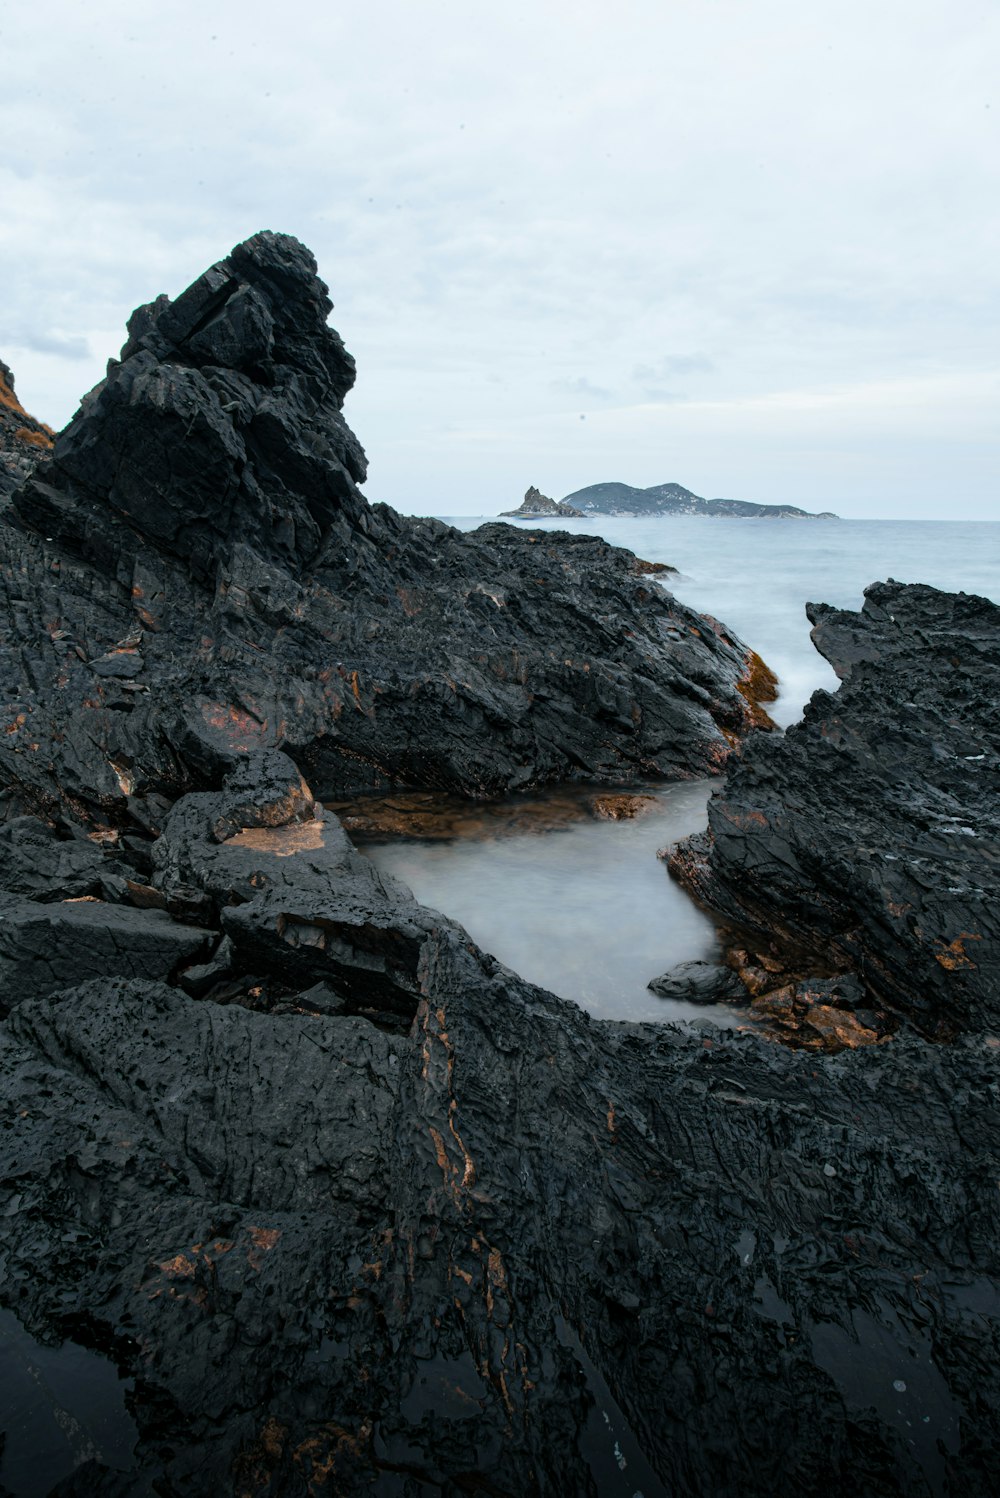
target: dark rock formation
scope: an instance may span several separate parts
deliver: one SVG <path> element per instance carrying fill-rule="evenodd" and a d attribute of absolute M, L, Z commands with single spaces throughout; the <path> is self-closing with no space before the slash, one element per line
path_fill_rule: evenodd
<path fill-rule="evenodd" d="M 627 516 L 694 514 L 721 517 L 789 519 L 837 519 L 832 512 L 810 512 L 792 505 L 773 505 L 727 499 L 705 499 L 676 483 L 666 483 L 645 488 L 638 488 L 619 482 L 602 482 L 573 492 L 561 502 L 565 505 L 571 502 L 579 508 L 573 513 Z"/>
<path fill-rule="evenodd" d="M 873 1009 L 905 1017 L 930 1036 L 988 1027 L 1000 1019 L 1000 920 L 997 903 L 1000 869 L 1000 608 L 985 599 L 890 581 L 868 588 L 860 614 L 810 604 L 813 640 L 843 680 L 837 693 L 816 692 L 801 721 L 782 738 L 750 745 L 709 805 L 709 830 L 679 845 L 670 866 L 707 906 L 808 973 L 855 972 Z"/>
<path fill-rule="evenodd" d="M 198 1001 L 162 984 L 107 978 L 20 1004 L 0 1032 L 0 1209 L 5 1215 L 5 1298 L 33 1335 L 71 1335 L 112 1355 L 135 1383 L 128 1405 L 140 1432 L 131 1481 L 112 1492 L 348 1493 L 643 1494 L 833 1494 L 878 1493 L 992 1493 L 997 1469 L 996 1246 L 1000 1232 L 998 1049 L 979 1035 L 945 1048 L 906 1038 L 837 1057 L 799 1056 L 749 1034 L 692 1035 L 669 1027 L 602 1024 L 518 979 L 352 851 L 329 814 L 274 809 L 300 778 L 255 758 L 239 772 L 244 797 L 257 770 L 268 823 L 217 841 L 235 787 L 180 801 L 156 850 L 157 878 L 208 890 L 234 943 L 226 967 L 248 986 L 224 1002 Z M 66 1492 L 104 1492 L 91 1468 Z"/>
<path fill-rule="evenodd" d="M 0 525 L 0 607 L 6 710 L 0 742 L 0 783 L 12 788 L 17 809 L 157 827 L 163 810 L 154 802 L 218 780 L 247 749 L 287 747 L 322 796 L 410 784 L 483 795 L 568 777 L 620 782 L 649 773 L 682 776 L 715 772 L 759 716 L 743 696 L 754 662 L 745 647 L 641 577 L 636 558 L 591 536 L 555 537 L 492 524 L 472 535 L 368 505 L 356 485 L 365 475 L 364 454 L 340 413 L 355 365 L 325 320 L 331 304 L 308 251 L 287 236 L 257 234 L 171 303 L 164 296 L 133 315 L 123 353 L 57 441 L 53 459 L 12 497 L 9 524 Z"/>
<path fill-rule="evenodd" d="M 518 509 L 507 512 L 501 512 L 501 517 L 524 518 L 536 519 L 551 516 L 570 518 L 581 518 L 583 512 L 562 501 L 557 501 L 541 493 L 536 487 L 532 486 L 526 492 L 521 505 Z"/>
<path fill-rule="evenodd" d="M 743 1005 L 749 1003 L 749 994 L 737 974 L 731 968 L 708 962 L 695 960 L 682 963 L 649 983 L 649 988 L 662 997 L 692 1003 L 710 1005 L 729 1003 Z"/>
<path fill-rule="evenodd" d="M 46 904 L 0 898 L 0 1014 L 24 999 L 73 987 L 91 976 L 112 975 L 165 978 L 204 949 L 210 932 L 175 923 L 165 911 L 139 909 L 88 899 Z"/>
<path fill-rule="evenodd" d="M 4 361 L 0 360 L 0 502 L 26 479 L 41 458 L 51 450 L 54 436 L 51 428 L 39 422 L 26 412 L 15 394 L 13 373 Z"/>
<path fill-rule="evenodd" d="M 740 980 L 777 1031 L 792 1018 L 870 1030 L 868 1002 L 896 1005 L 899 1030 L 888 1043 L 804 1056 L 753 1034 L 603 1023 L 523 981 L 356 852 L 318 792 L 403 782 L 470 792 L 572 774 L 604 784 L 656 769 L 686 775 L 721 763 L 761 714 L 767 671 L 722 629 L 642 581 L 635 558 L 595 540 L 488 527 L 473 537 L 366 506 L 356 486 L 364 461 L 339 412 L 352 375 L 309 256 L 293 240 L 257 235 L 171 305 L 164 299 L 135 315 L 126 351 L 0 523 L 4 728 L 0 741 L 0 980 L 7 1017 L 0 1025 L 0 1302 L 50 1353 L 80 1345 L 115 1361 L 138 1436 L 127 1472 L 93 1453 L 53 1489 L 61 1498 L 366 1495 L 689 1495 L 993 1498 L 1000 1469 L 1000 1165 L 1000 1049 L 990 1028 L 996 872 L 982 836 L 995 820 L 997 610 L 919 589 L 875 589 L 863 616 L 817 615 L 817 634 L 849 679 L 782 742 L 756 735 L 713 813 L 714 847 L 681 860 L 768 949 L 744 952 Z M 925 1029 L 946 1005 L 954 1043 L 934 1045 L 902 1021 L 906 963 L 914 973 L 910 1009 Z M 72 1381 L 59 1391 L 58 1428 L 78 1430 Z"/>

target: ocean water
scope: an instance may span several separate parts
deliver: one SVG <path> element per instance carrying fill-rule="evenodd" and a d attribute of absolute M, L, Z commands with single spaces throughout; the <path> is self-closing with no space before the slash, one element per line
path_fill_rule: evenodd
<path fill-rule="evenodd" d="M 443 839 L 384 842 L 365 849 L 380 867 L 404 879 L 422 901 L 460 921 L 479 944 L 526 977 L 604 1018 L 687 1021 L 695 1017 L 732 1024 L 733 1011 L 705 1010 L 661 1000 L 647 990 L 648 981 L 680 961 L 718 956 L 719 944 L 713 924 L 670 879 L 656 850 L 703 826 L 710 781 L 669 786 L 644 786 L 658 797 L 654 813 L 633 822 L 603 822 L 585 818 L 545 830 L 545 819 L 497 816 L 494 827 Z M 1000 523 L 737 520 L 685 516 L 645 519 L 605 518 L 533 523 L 532 528 L 595 532 L 649 560 L 668 562 L 680 570 L 663 581 L 682 601 L 721 620 L 761 654 L 779 677 L 780 695 L 771 714 L 782 727 L 795 721 L 815 688 L 836 689 L 837 677 L 811 644 L 804 607 L 807 600 L 858 609 L 867 584 L 890 577 L 1000 599 Z M 464 516 L 449 522 L 471 530 L 484 521 Z"/>
<path fill-rule="evenodd" d="M 836 689 L 836 676 L 811 645 L 805 602 L 824 602 L 840 608 L 861 608 L 865 586 L 891 577 L 904 582 L 920 582 L 951 591 L 975 592 L 1000 602 L 1000 523 L 978 522 L 828 521 L 786 521 L 679 516 L 630 519 L 611 517 L 532 522 L 529 528 L 598 534 L 648 560 L 665 562 L 678 568 L 681 576 L 664 578 L 664 584 L 684 602 L 723 621 L 763 657 L 780 678 L 780 696 L 772 715 L 783 727 L 795 721 L 815 688 Z M 481 518 L 458 517 L 448 521 L 462 530 L 486 523 Z"/>

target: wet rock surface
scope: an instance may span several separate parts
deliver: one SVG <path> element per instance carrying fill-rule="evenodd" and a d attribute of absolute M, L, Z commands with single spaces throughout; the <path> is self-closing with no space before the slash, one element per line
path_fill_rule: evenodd
<path fill-rule="evenodd" d="M 616 783 L 651 774 L 685 777 L 717 772 L 736 743 L 761 720 L 744 695 L 754 662 L 745 646 L 644 578 L 635 556 L 591 536 L 552 535 L 494 523 L 471 535 L 368 505 L 358 487 L 366 472 L 365 454 L 341 414 L 355 364 L 326 320 L 331 304 L 309 251 L 289 236 L 261 233 L 235 249 L 172 303 L 164 296 L 133 314 L 123 352 L 56 442 L 52 458 L 13 495 L 0 535 L 0 621 L 6 701 L 0 714 L 0 783 L 10 787 L 20 811 L 101 817 L 117 826 L 158 817 L 148 803 L 214 783 L 248 750 L 287 747 L 321 797 L 410 786 L 488 795 L 572 777 Z"/>
<path fill-rule="evenodd" d="M 697 960 L 692 960 L 678 965 L 650 982 L 649 989 L 663 997 L 708 1005 L 729 1003 L 739 1005 L 748 1004 L 749 994 L 737 974 L 723 965 Z"/>
<path fill-rule="evenodd" d="M 267 234 L 242 246 L 173 304 L 164 299 L 135 314 L 124 354 L 0 524 L 7 732 L 1 736 L 0 931 L 5 932 L 0 1043 L 0 1303 L 51 1350 L 71 1342 L 115 1361 L 138 1440 L 121 1467 L 93 1452 L 53 1490 L 69 1495 L 510 1494 L 992 1495 L 999 1471 L 1000 1044 L 991 1027 L 987 853 L 933 819 L 988 826 L 996 625 L 990 606 L 892 586 L 869 595 L 869 617 L 816 614 L 819 640 L 842 660 L 846 683 L 781 742 L 756 736 L 715 805 L 711 842 L 678 855 L 705 898 L 752 935 L 737 964 L 747 1000 L 793 1018 L 869 1030 L 869 1006 L 894 1007 L 890 1042 L 798 1053 L 754 1034 L 600 1022 L 521 979 L 356 852 L 325 796 L 400 782 L 469 792 L 565 775 L 617 785 L 652 765 L 686 775 L 722 763 L 759 712 L 761 666 L 719 626 L 643 585 L 633 557 L 595 541 L 490 527 L 473 538 L 366 507 L 355 486 L 364 461 L 338 410 L 353 374 L 306 251 Z M 921 900 L 911 922 L 881 916 L 879 836 L 902 837 L 920 872 L 884 886 Z M 955 924 L 980 934 L 976 970 L 948 962 Z M 900 1003 L 907 963 L 916 1000 Z"/>
<path fill-rule="evenodd" d="M 768 745 L 760 738 L 731 769 L 724 787 L 709 803 L 709 829 L 675 849 L 670 866 L 708 907 L 774 951 L 790 954 L 789 966 L 800 974 L 854 973 L 872 1009 L 908 1019 L 925 1034 L 942 1037 L 995 1025 L 1000 1017 L 1000 961 L 997 895 L 1000 883 L 1000 608 L 985 599 L 890 581 L 869 587 L 860 613 L 810 605 L 814 641 L 843 680 L 837 693 L 816 692 L 799 724 Z"/>
<path fill-rule="evenodd" d="M 156 864 L 208 889 L 233 940 L 229 971 L 249 971 L 271 1006 L 194 999 L 175 986 L 110 977 L 18 1004 L 0 1033 L 1 1183 L 8 1252 L 5 1298 L 34 1335 L 74 1335 L 113 1354 L 135 1383 L 129 1406 L 140 1433 L 132 1478 L 166 1492 L 599 1492 L 600 1444 L 591 1420 L 602 1382 L 664 1492 L 835 1493 L 874 1492 L 988 1492 L 996 1469 L 996 1155 L 1000 1145 L 1000 1046 L 980 1034 L 943 1047 L 910 1037 L 835 1057 L 798 1055 L 751 1035 L 600 1023 L 516 977 L 351 851 L 328 812 L 318 816 L 323 846 L 279 845 L 308 823 L 266 829 L 267 845 L 210 836 L 226 792 L 189 796 L 168 819 Z M 327 945 L 288 944 L 280 921 L 308 917 Z"/>

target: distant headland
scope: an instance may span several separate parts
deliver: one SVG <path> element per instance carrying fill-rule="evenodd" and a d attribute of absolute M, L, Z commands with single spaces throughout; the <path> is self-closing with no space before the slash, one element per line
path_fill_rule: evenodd
<path fill-rule="evenodd" d="M 631 517 L 690 514 L 725 517 L 806 520 L 828 520 L 840 518 L 832 512 L 813 513 L 795 506 L 767 504 L 721 498 L 705 499 L 673 481 L 643 489 L 618 482 L 603 482 L 575 491 L 558 502 L 541 494 L 536 487 L 529 488 L 519 509 L 502 513 L 506 517 L 529 519 L 556 516 L 571 518 L 597 514 Z"/>

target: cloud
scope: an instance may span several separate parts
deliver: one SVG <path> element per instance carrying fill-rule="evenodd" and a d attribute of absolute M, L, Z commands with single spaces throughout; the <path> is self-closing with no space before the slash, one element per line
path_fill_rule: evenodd
<path fill-rule="evenodd" d="M 632 375 L 637 381 L 655 383 L 680 375 L 712 372 L 716 366 L 712 360 L 703 355 L 665 356 L 653 364 L 641 364 L 636 366 Z"/>
<path fill-rule="evenodd" d="M 861 443 L 881 482 L 880 513 L 907 513 L 919 493 L 947 514 L 988 512 L 997 491 L 997 446 L 983 441 L 963 461 L 959 496 L 939 482 L 954 458 L 963 387 L 995 362 L 994 330 L 1000 305 L 1000 109 L 991 109 L 1000 13 L 976 0 L 941 6 L 904 0 L 841 0 L 835 11 L 788 0 L 627 1 L 608 26 L 606 0 L 555 0 L 532 11 L 477 5 L 473 25 L 467 0 L 373 0 L 367 7 L 284 0 L 281 26 L 244 0 L 174 0 L 167 8 L 105 0 L 99 29 L 85 8 L 39 0 L 4 17 L 5 104 L 12 137 L 0 167 L 0 261 L 5 313 L 18 333 L 17 386 L 28 408 L 59 425 L 120 346 L 128 313 L 163 290 L 174 296 L 236 242 L 263 226 L 295 232 L 313 249 L 337 307 L 332 319 L 359 365 L 347 413 L 369 453 L 378 493 L 406 510 L 501 505 L 532 481 L 557 494 L 616 472 L 632 481 L 659 482 L 666 441 L 676 477 L 700 493 L 767 494 L 818 508 L 842 508 L 822 491 L 829 465 L 797 445 L 804 415 L 787 393 L 900 387 L 900 381 L 943 380 L 940 403 L 843 401 L 836 410 L 845 451 Z M 625 474 L 633 456 L 616 404 L 650 403 L 649 471 Z M 447 433 L 498 428 L 516 435 L 496 452 L 447 441 Z M 769 400 L 767 453 L 751 433 L 746 402 Z"/>
<path fill-rule="evenodd" d="M 551 381 L 551 389 L 559 393 L 582 397 L 588 400 L 600 402 L 606 402 L 612 399 L 612 393 L 609 389 L 596 385 L 584 377 L 573 377 Z"/>
<path fill-rule="evenodd" d="M 11 350 L 27 350 L 35 353 L 54 356 L 75 361 L 88 360 L 91 356 L 91 349 L 86 338 L 78 335 L 65 335 L 55 332 L 22 330 L 12 333 L 0 332 L 0 345 Z"/>
<path fill-rule="evenodd" d="M 679 403 L 689 398 L 687 393 L 675 389 L 672 383 L 674 378 L 711 372 L 716 368 L 712 360 L 701 354 L 689 355 L 664 356 L 652 363 L 637 364 L 632 370 L 632 380 L 643 400 L 659 403 Z"/>

